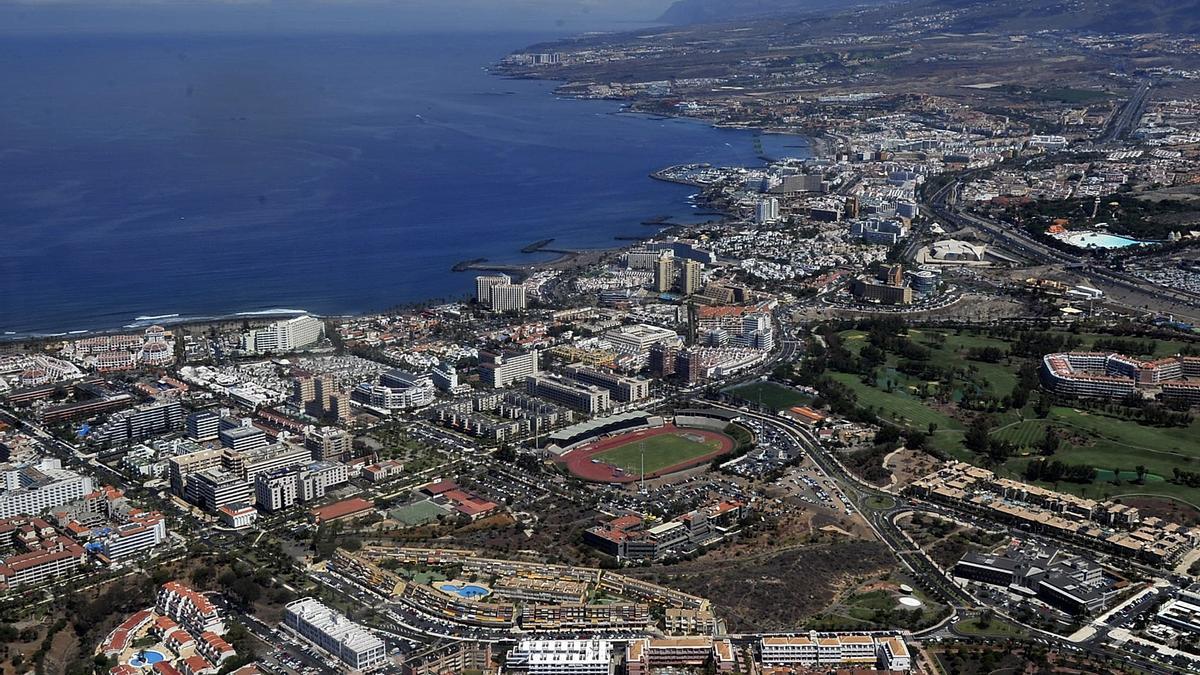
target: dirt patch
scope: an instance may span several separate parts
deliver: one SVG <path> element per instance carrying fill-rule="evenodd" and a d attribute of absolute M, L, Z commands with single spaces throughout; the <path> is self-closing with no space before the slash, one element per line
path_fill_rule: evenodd
<path fill-rule="evenodd" d="M 897 489 L 903 488 L 917 479 L 932 473 L 936 468 L 939 462 L 936 458 L 923 451 L 906 448 L 901 448 L 890 455 L 884 466 L 891 471 L 894 478 L 892 486 Z"/>
<path fill-rule="evenodd" d="M 1153 517 L 1187 526 L 1200 524 L 1200 511 L 1194 507 L 1165 497 L 1122 497 L 1119 502 L 1137 508 L 1142 519 Z"/>
<path fill-rule="evenodd" d="M 828 544 L 805 545 L 779 552 L 725 559 L 719 566 L 703 560 L 656 568 L 629 570 L 630 574 L 710 599 L 731 630 L 781 630 L 794 628 L 826 608 L 837 596 L 839 590 L 864 581 L 894 567 L 895 562 L 887 548 L 878 542 L 851 541 Z"/>
<path fill-rule="evenodd" d="M 82 652 L 79 638 L 73 630 L 64 630 L 57 633 L 51 642 L 51 646 L 46 655 L 43 665 L 45 673 L 65 673 L 67 669 Z"/>

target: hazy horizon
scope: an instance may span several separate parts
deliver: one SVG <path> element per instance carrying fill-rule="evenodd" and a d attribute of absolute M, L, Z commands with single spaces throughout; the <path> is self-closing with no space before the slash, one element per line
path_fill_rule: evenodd
<path fill-rule="evenodd" d="M 398 2 L 367 0 L 199 0 L 180 2 L 168 0 L 101 0 L 85 3 L 69 0 L 0 0 L 0 34 L 176 33 L 223 32 L 298 33 L 331 32 L 410 33 L 418 32 L 543 31 L 575 32 L 620 29 L 626 25 L 651 23 L 670 5 L 673 0 L 405 0 Z"/>

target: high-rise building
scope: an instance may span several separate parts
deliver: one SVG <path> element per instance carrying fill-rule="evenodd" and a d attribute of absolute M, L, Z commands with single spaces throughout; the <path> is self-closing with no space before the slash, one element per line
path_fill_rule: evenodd
<path fill-rule="evenodd" d="M 224 455 L 224 449 L 208 449 L 170 457 L 167 461 L 170 480 L 172 489 L 176 494 L 181 496 L 185 495 L 187 483 L 191 475 L 221 466 Z"/>
<path fill-rule="evenodd" d="M 219 468 L 213 468 L 188 476 L 184 495 L 188 500 L 210 512 L 214 512 L 221 507 L 250 502 L 254 491 L 253 484 L 233 473 Z"/>
<path fill-rule="evenodd" d="M 518 284 L 494 284 L 489 289 L 489 304 L 492 312 L 502 312 L 524 310 L 527 306 L 525 286 Z"/>
<path fill-rule="evenodd" d="M 456 389 L 459 383 L 457 370 L 455 362 L 445 361 L 431 369 L 431 377 L 436 388 L 442 391 L 452 391 Z"/>
<path fill-rule="evenodd" d="M 703 274 L 704 264 L 697 261 L 688 259 L 683 262 L 681 277 L 681 291 L 686 295 L 692 295 L 698 293 L 703 287 Z"/>
<path fill-rule="evenodd" d="M 670 291 L 674 283 L 674 258 L 671 256 L 662 255 L 655 261 L 654 276 L 654 287 L 656 291 L 661 293 Z"/>
<path fill-rule="evenodd" d="M 126 410 L 113 413 L 107 421 L 89 433 L 89 438 L 95 442 L 107 442 L 115 444 L 124 444 L 159 434 L 182 429 L 184 424 L 184 413 L 180 401 L 173 399 L 155 401 Z"/>
<path fill-rule="evenodd" d="M 279 468 L 297 466 L 311 461 L 311 452 L 305 447 L 288 443 L 275 443 L 275 444 L 242 452 L 228 451 L 223 458 L 223 467 L 251 484 L 258 475 Z"/>
<path fill-rule="evenodd" d="M 779 219 L 779 203 L 777 199 L 773 197 L 766 197 L 758 202 L 756 210 L 756 220 L 758 224 L 767 224 L 775 222 Z"/>
<path fill-rule="evenodd" d="M 262 429 L 252 426 L 238 426 L 231 428 L 224 429 L 218 433 L 221 445 L 236 452 L 248 451 L 268 446 L 268 441 L 265 433 Z"/>
<path fill-rule="evenodd" d="M 479 357 L 481 362 L 479 367 L 482 381 L 491 388 L 498 388 L 505 387 L 516 381 L 523 381 L 526 377 L 540 373 L 538 350 L 533 350 L 525 353 L 517 352 L 493 352 L 481 351 Z"/>
<path fill-rule="evenodd" d="M 690 349 L 685 349 L 678 352 L 675 359 L 675 374 L 686 382 L 694 382 L 703 378 L 703 367 L 698 353 Z"/>
<path fill-rule="evenodd" d="M 333 414 L 340 420 L 350 419 L 350 394 L 342 391 L 336 380 L 329 375 L 315 376 L 305 373 L 293 379 L 292 401 L 307 415 L 318 418 Z"/>
<path fill-rule="evenodd" d="M 253 329 L 243 334 L 241 347 L 245 351 L 253 353 L 286 352 L 300 349 L 316 344 L 324 336 L 324 325 L 321 320 L 311 316 L 304 315 L 272 323 L 264 328 Z"/>
<path fill-rule="evenodd" d="M 622 402 L 633 402 L 649 397 L 649 381 L 641 378 L 623 376 L 610 372 L 577 364 L 566 366 L 563 370 L 564 374 L 572 379 L 586 384 L 598 386 L 609 390 L 613 399 Z"/>
<path fill-rule="evenodd" d="M 526 378 L 526 388 L 528 393 L 580 411 L 589 414 L 597 414 L 611 409 L 611 395 L 609 391 L 598 386 L 582 384 L 561 377 L 532 375 Z"/>
<path fill-rule="evenodd" d="M 311 453 L 312 459 L 319 461 L 332 461 L 345 462 L 353 456 L 353 438 L 349 432 L 335 427 L 322 427 L 318 429 L 312 429 L 306 434 L 305 445 Z"/>
<path fill-rule="evenodd" d="M 210 410 L 199 410 L 189 414 L 185 423 L 187 437 L 194 441 L 201 442 L 218 440 L 220 415 Z"/>
<path fill-rule="evenodd" d="M 855 297 L 882 304 L 911 304 L 913 300 L 912 288 L 908 286 L 880 283 L 870 280 L 856 279 L 851 282 L 851 292 Z"/>
<path fill-rule="evenodd" d="M 649 366 L 651 374 L 656 377 L 667 377 L 675 374 L 675 368 L 677 347 L 659 342 L 651 346 L 649 350 Z"/>
<path fill-rule="evenodd" d="M 298 478 L 299 471 L 294 468 L 281 468 L 257 475 L 255 482 L 255 502 L 260 509 L 273 512 L 288 508 L 296 504 L 297 500 Z"/>
<path fill-rule="evenodd" d="M 349 470 L 344 464 L 336 462 L 320 461 L 308 464 L 297 472 L 297 498 L 303 502 L 310 501 L 323 498 L 329 488 L 345 483 L 349 480 Z"/>
<path fill-rule="evenodd" d="M 904 275 L 903 266 L 900 264 L 895 264 L 890 266 L 886 269 L 885 276 L 886 283 L 893 286 L 902 286 L 904 283 Z"/>
<path fill-rule="evenodd" d="M 494 274 L 492 275 L 483 275 L 477 276 L 475 280 L 476 288 L 476 302 L 480 304 L 490 306 L 491 302 L 491 287 L 502 284 L 511 285 L 511 279 L 508 275 L 502 274 Z"/>

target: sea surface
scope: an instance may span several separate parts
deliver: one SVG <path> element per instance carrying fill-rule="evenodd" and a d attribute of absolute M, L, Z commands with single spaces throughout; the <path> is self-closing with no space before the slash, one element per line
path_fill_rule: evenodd
<path fill-rule="evenodd" d="M 684 223 L 696 217 L 687 200 L 693 189 L 651 180 L 650 171 L 681 162 L 759 165 L 754 133 L 619 113 L 617 102 L 559 99 L 549 82 L 502 79 L 483 69 L 511 51 L 554 36 L 510 33 L 493 35 L 221 37 L 6 37 L 0 44 L 0 331 L 9 336 L 120 328 L 160 318 L 210 317 L 287 307 L 330 315 L 368 312 L 416 301 L 464 297 L 473 286 L 471 274 L 450 271 L 458 261 L 479 258 L 508 263 L 546 259 L 519 253 L 530 242 L 553 237 L 555 247 L 594 248 L 616 246 L 615 236 L 647 234 L 644 220 L 669 214 Z M 761 140 L 770 156 L 805 156 L 804 139 L 768 135 Z"/>

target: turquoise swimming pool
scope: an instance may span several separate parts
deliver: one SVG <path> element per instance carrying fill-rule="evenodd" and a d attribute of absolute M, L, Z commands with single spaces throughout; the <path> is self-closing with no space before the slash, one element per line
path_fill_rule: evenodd
<path fill-rule="evenodd" d="M 147 666 L 151 666 L 155 664 L 166 660 L 165 655 L 155 650 L 144 650 L 129 660 L 128 664 L 135 668 L 141 668 Z"/>
<path fill-rule="evenodd" d="M 465 599 L 476 599 L 485 597 L 491 594 L 491 590 L 480 585 L 470 584 L 443 583 L 438 588 L 444 592 L 458 595 Z"/>
<path fill-rule="evenodd" d="M 1067 232 L 1060 238 L 1067 243 L 1080 248 L 1091 249 L 1099 248 L 1104 249 L 1115 249 L 1138 245 L 1145 243 L 1136 239 L 1094 231 Z"/>

